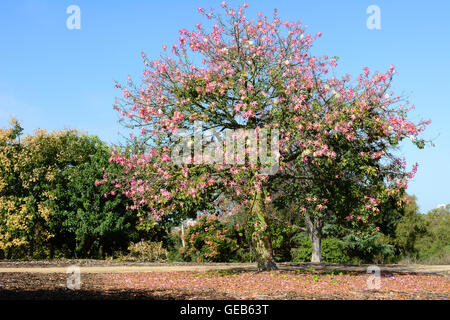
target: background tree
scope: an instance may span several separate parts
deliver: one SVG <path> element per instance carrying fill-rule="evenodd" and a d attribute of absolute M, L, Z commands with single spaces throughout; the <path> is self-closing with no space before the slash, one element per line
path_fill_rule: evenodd
<path fill-rule="evenodd" d="M 395 240 L 398 247 L 403 258 L 408 261 L 432 264 L 448 264 L 450 260 L 450 205 L 443 206 L 429 211 L 427 214 L 421 214 L 415 202 L 415 198 L 411 197 L 410 202 L 405 211 L 405 215 L 397 226 L 396 231 L 396 236 Z"/>
<path fill-rule="evenodd" d="M 67 130 L 47 132 L 43 130 L 37 130 L 34 134 L 22 136 L 23 129 L 17 121 L 12 119 L 10 127 L 0 131 L 0 249 L 7 258 L 52 258 L 57 250 L 64 256 L 97 257 L 100 247 L 111 253 L 115 249 L 126 248 L 129 241 L 137 238 L 136 222 L 138 217 L 126 208 L 130 201 L 121 194 L 106 198 L 105 196 L 112 188 L 107 185 L 95 185 L 95 181 L 101 178 L 106 170 L 117 171 L 119 166 L 108 162 L 110 151 L 107 146 L 96 137 L 81 134 L 75 130 Z"/>
<path fill-rule="evenodd" d="M 2 217 L 2 247 L 6 250 L 13 248 L 21 248 L 28 251 L 28 256 L 34 257 L 36 248 L 46 247 L 53 236 L 49 223 L 57 201 L 56 186 L 60 183 L 64 169 L 86 161 L 88 154 L 81 152 L 83 145 L 83 140 L 78 138 L 78 133 L 73 130 L 66 130 L 48 133 L 44 130 L 38 130 L 32 135 L 20 136 L 22 130 L 17 120 L 12 120 L 11 127 L 4 131 L 8 140 L 4 141 L 2 153 L 7 160 L 2 162 L 1 175 L 4 187 L 1 193 L 0 202 Z"/>
<path fill-rule="evenodd" d="M 20 143 L 20 139 L 23 129 L 15 119 L 10 118 L 10 127 L 6 129 L 0 129 L 0 206 L 1 210 L 0 221 L 0 248 L 4 253 L 7 258 L 12 257 L 12 248 L 23 248 L 27 243 L 25 238 L 26 226 L 22 221 L 21 212 L 26 211 L 26 205 L 23 200 L 24 195 L 24 191 L 20 183 L 20 173 L 16 167 L 18 156 L 22 150 L 22 146 Z"/>
<path fill-rule="evenodd" d="M 448 204 L 429 211 L 426 215 L 427 233 L 417 240 L 416 248 L 418 252 L 418 259 L 430 263 L 450 264 L 450 204 Z"/>
<path fill-rule="evenodd" d="M 404 256 L 409 256 L 417 258 L 418 251 L 416 248 L 416 241 L 427 233 L 427 225 L 426 220 L 424 215 L 419 212 L 419 208 L 416 202 L 416 196 L 408 196 L 408 202 L 405 206 L 404 211 L 404 215 L 397 225 L 395 231 L 396 243 L 400 251 L 400 254 Z"/>
<path fill-rule="evenodd" d="M 104 257 L 106 253 L 111 256 L 117 251 L 126 250 L 129 242 L 137 240 L 140 236 L 139 231 L 135 229 L 138 219 L 135 213 L 127 208 L 131 203 L 123 194 L 110 193 L 112 187 L 108 185 L 95 185 L 96 181 L 102 178 L 105 171 L 117 171 L 121 169 L 115 164 L 109 164 L 110 148 L 96 136 L 83 136 L 79 138 L 85 141 L 85 147 L 80 151 L 89 156 L 87 160 L 75 166 L 68 166 L 62 173 L 62 183 L 58 184 L 56 190 L 57 203 L 55 205 L 55 211 L 51 220 L 51 227 L 55 235 L 51 243 L 59 247 L 63 244 L 69 247 L 73 255 L 80 257 Z"/>

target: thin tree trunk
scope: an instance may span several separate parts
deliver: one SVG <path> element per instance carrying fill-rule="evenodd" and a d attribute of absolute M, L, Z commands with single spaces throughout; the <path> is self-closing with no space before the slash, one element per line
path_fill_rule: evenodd
<path fill-rule="evenodd" d="M 34 236 L 33 236 L 29 243 L 29 258 L 32 259 L 33 259 L 34 255 Z"/>
<path fill-rule="evenodd" d="M 312 243 L 312 251 L 311 262 L 315 263 L 322 262 L 321 249 L 321 235 L 323 224 L 323 220 L 319 217 L 315 215 L 305 219 L 307 223 L 308 229 L 308 233 Z"/>
<path fill-rule="evenodd" d="M 52 259 L 53 259 L 54 255 L 54 246 L 52 242 L 50 242 L 49 247 L 49 252 L 50 250 L 49 254 L 49 258 Z"/>
<path fill-rule="evenodd" d="M 320 234 L 316 233 L 317 232 L 312 232 L 310 235 L 310 236 L 312 243 L 312 253 L 311 262 L 320 262 L 322 261 L 321 252 L 321 239 Z"/>
<path fill-rule="evenodd" d="M 101 259 L 105 259 L 105 253 L 103 247 L 103 245 L 100 245 L 99 248 L 98 255 Z"/>
<path fill-rule="evenodd" d="M 182 247 L 185 248 L 185 242 L 184 235 L 185 237 L 184 226 L 184 220 L 182 220 L 181 223 L 181 233 Z"/>

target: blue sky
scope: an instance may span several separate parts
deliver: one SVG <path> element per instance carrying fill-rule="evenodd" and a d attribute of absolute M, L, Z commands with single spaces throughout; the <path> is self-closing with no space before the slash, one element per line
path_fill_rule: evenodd
<path fill-rule="evenodd" d="M 178 29 L 189 29 L 202 20 L 197 11 L 198 6 L 219 9 L 221 1 L 158 1 L 42 0 L 30 1 L 0 1 L 0 127 L 7 127 L 10 114 L 21 120 L 27 134 L 38 128 L 56 129 L 77 128 L 98 136 L 109 143 L 120 142 L 118 116 L 111 106 L 119 92 L 113 88 L 115 80 L 125 83 L 127 75 L 139 76 L 143 68 L 140 52 L 145 51 L 150 58 L 158 58 L 163 44 L 170 44 L 178 40 Z M 432 123 L 424 135 L 437 145 L 419 151 L 406 144 L 401 150 L 410 165 L 419 162 L 418 172 L 407 192 L 417 195 L 422 213 L 441 204 L 450 203 L 450 171 L 448 166 L 450 157 L 450 98 L 450 1 L 444 0 L 415 1 L 347 0 L 314 1 L 310 0 L 249 1 L 249 17 L 260 11 L 269 17 L 276 6 L 282 19 L 295 21 L 302 20 L 311 33 L 322 32 L 323 36 L 315 44 L 313 53 L 340 56 L 338 72 L 356 75 L 366 66 L 373 70 L 385 71 L 392 63 L 399 72 L 394 83 L 395 91 L 408 97 L 417 109 L 412 115 L 413 119 L 432 119 Z M 66 27 L 67 7 L 73 4 L 81 8 L 81 30 L 70 30 Z M 381 30 L 369 30 L 365 24 L 369 16 L 365 10 L 371 5 L 377 5 L 381 11 Z M 227 1 L 231 5 L 239 5 L 241 1 Z"/>

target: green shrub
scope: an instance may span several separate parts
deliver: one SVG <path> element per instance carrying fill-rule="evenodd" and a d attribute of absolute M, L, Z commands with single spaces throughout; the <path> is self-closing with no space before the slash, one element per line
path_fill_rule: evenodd
<path fill-rule="evenodd" d="M 359 264 L 360 263 L 384 263 L 395 262 L 396 256 L 395 246 L 391 244 L 388 237 L 380 233 L 379 234 L 364 236 L 351 233 L 343 238 L 342 242 L 344 246 L 346 254 L 351 258 L 350 262 Z"/>
<path fill-rule="evenodd" d="M 132 260 L 147 261 L 162 261 L 167 260 L 168 256 L 167 250 L 162 246 L 162 242 L 142 241 L 137 243 L 133 243 L 128 247 L 129 253 L 128 257 Z"/>
<path fill-rule="evenodd" d="M 227 262 L 236 259 L 236 254 L 239 247 L 237 241 L 235 231 L 232 227 L 219 220 L 216 216 L 212 215 L 207 216 L 203 216 L 186 230 L 185 239 L 185 248 L 180 248 L 180 251 L 185 261 L 208 262 Z"/>
<path fill-rule="evenodd" d="M 293 258 L 292 261 L 295 262 L 307 262 L 311 261 L 312 251 L 312 244 L 310 239 L 306 236 L 295 236 L 292 241 L 295 241 L 296 247 L 293 249 L 291 254 Z"/>
<path fill-rule="evenodd" d="M 294 228 L 287 226 L 283 226 L 278 224 L 276 225 L 270 226 L 270 231 L 271 235 L 273 252 L 274 256 L 274 260 L 277 262 L 290 261 L 292 260 L 291 251 L 292 247 L 292 243 L 291 239 L 295 232 Z"/>
<path fill-rule="evenodd" d="M 344 263 L 349 261 L 349 257 L 345 254 L 343 243 L 337 239 L 333 238 L 326 238 L 322 240 L 322 248 L 321 248 L 323 260 L 326 262 L 340 263 Z"/>
<path fill-rule="evenodd" d="M 230 258 L 229 262 L 254 262 L 256 261 L 256 257 L 254 253 L 249 251 L 247 248 L 239 248 L 235 253 L 231 259 Z"/>
<path fill-rule="evenodd" d="M 322 260 L 323 262 L 338 263 L 345 263 L 350 261 L 350 258 L 346 254 L 342 242 L 335 238 L 324 238 L 321 242 L 321 248 Z M 302 237 L 298 237 L 295 239 L 296 243 L 296 248 L 292 250 L 293 262 L 307 262 L 311 261 L 312 249 L 312 245 L 311 241 L 308 237 L 304 236 Z"/>

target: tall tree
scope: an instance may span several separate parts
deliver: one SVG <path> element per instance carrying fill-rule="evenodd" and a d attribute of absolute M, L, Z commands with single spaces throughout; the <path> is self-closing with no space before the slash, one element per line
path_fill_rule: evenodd
<path fill-rule="evenodd" d="M 253 237 L 259 269 L 275 269 L 268 225 L 267 209 L 277 199 L 285 205 L 294 205 L 306 223 L 313 243 L 312 261 L 320 261 L 320 239 L 325 217 L 331 215 L 365 230 L 371 226 L 370 217 L 379 213 L 378 206 L 388 197 L 401 198 L 409 174 L 404 162 L 391 154 L 389 149 L 407 136 L 420 148 L 425 142 L 417 137 L 428 122 L 413 123 L 407 120 L 407 108 L 389 89 L 395 71 L 392 65 L 386 73 L 370 73 L 367 67 L 354 83 L 349 75 L 339 78 L 327 75 L 337 64 L 336 58 L 311 56 L 311 44 L 322 34 L 309 35 L 300 22 L 281 21 L 275 9 L 272 21 L 259 13 L 256 20 L 249 20 L 245 14 L 246 3 L 236 11 L 223 2 L 224 16 L 198 9 L 208 20 L 210 32 L 199 23 L 192 32 L 181 28 L 179 40 L 168 53 L 165 44 L 163 57 L 150 61 L 143 52 L 145 67 L 141 86 L 129 79 L 127 85 L 115 85 L 123 91 L 123 97 L 114 107 L 122 114 L 125 125 L 139 132 L 139 140 L 147 149 L 130 157 L 115 152 L 111 159 L 124 166 L 121 176 L 106 178 L 119 180 L 120 190 L 133 198 L 135 208 L 147 207 L 151 219 L 180 210 L 189 202 L 195 209 L 207 206 L 218 209 L 225 199 L 231 200 L 230 214 L 241 209 L 256 217 Z M 233 152 L 240 146 L 246 150 L 243 154 Z"/>
<path fill-rule="evenodd" d="M 61 181 L 63 171 L 68 167 L 75 166 L 89 159 L 89 149 L 85 149 L 85 140 L 79 137 L 79 133 L 75 130 L 64 130 L 57 132 L 53 131 L 48 133 L 44 130 L 38 130 L 32 135 L 21 136 L 22 129 L 19 123 L 13 118 L 10 128 L 1 130 L 0 153 L 1 160 L 0 169 L 0 183 L 2 187 L 0 191 L 0 225 L 1 231 L 0 248 L 7 251 L 15 248 L 28 251 L 27 255 L 31 257 L 35 256 L 35 249 L 46 247 L 53 235 L 49 223 L 53 214 L 57 200 L 56 187 Z"/>
<path fill-rule="evenodd" d="M 95 185 L 95 181 L 102 178 L 104 172 L 118 170 L 120 166 L 108 162 L 110 151 L 106 144 L 93 135 L 81 134 L 75 130 L 65 130 L 48 132 L 44 130 L 37 130 L 32 134 L 22 136 L 23 130 L 18 121 L 13 118 L 10 127 L 6 129 L 0 129 L 0 249 L 7 258 L 42 257 L 52 257 L 56 250 L 63 251 L 67 249 L 80 257 L 97 256 L 100 248 L 111 254 L 113 250 L 126 248 L 130 240 L 136 240 L 138 235 L 136 228 L 138 216 L 126 207 L 132 203 L 121 194 L 106 196 L 112 189 L 109 185 Z"/>
<path fill-rule="evenodd" d="M 119 170 L 118 164 L 108 163 L 110 150 L 108 146 L 96 136 L 82 136 L 77 139 L 84 141 L 84 148 L 80 151 L 89 156 L 85 161 L 77 165 L 64 168 L 60 182 L 56 187 L 56 199 L 50 226 L 55 236 L 51 242 L 56 247 L 67 246 L 76 257 L 92 257 L 105 256 L 105 254 L 113 255 L 115 251 L 126 249 L 130 241 L 135 241 L 140 237 L 136 228 L 138 218 L 135 213 L 127 208 L 131 203 L 123 194 L 110 193 L 111 189 L 110 185 L 96 185 L 96 181 L 102 178 L 105 171 L 110 172 Z"/>

